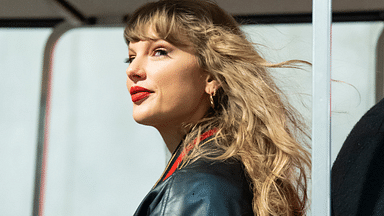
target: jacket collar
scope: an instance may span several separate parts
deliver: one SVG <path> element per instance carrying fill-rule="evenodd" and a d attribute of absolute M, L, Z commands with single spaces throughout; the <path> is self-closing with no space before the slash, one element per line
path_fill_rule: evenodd
<path fill-rule="evenodd" d="M 182 140 L 180 143 L 173 154 L 164 172 L 159 180 L 154 187 L 160 182 L 164 181 L 169 177 L 176 171 L 183 159 L 195 145 L 198 139 L 199 138 L 195 138 L 193 142 L 189 144 L 186 148 L 182 148 Z M 212 136 L 217 132 L 217 127 L 213 129 L 209 130 L 200 135 L 200 142 L 201 142 Z"/>

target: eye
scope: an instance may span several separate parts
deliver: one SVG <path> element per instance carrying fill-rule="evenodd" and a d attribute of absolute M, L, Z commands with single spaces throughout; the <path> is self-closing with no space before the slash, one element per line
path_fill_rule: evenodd
<path fill-rule="evenodd" d="M 124 61 L 124 62 L 129 64 L 133 62 L 131 61 L 133 61 L 135 57 L 128 57 L 130 58 L 126 58 Z"/>
<path fill-rule="evenodd" d="M 168 51 L 164 49 L 158 49 L 154 51 L 154 56 L 167 56 L 168 55 Z"/>

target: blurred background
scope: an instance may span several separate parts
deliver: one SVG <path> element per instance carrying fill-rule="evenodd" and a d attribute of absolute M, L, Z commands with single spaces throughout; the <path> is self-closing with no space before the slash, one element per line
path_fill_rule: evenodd
<path fill-rule="evenodd" d="M 53 57 L 53 72 L 46 173 L 44 212 L 45 216 L 84 215 L 132 215 L 140 202 L 161 175 L 170 155 L 156 129 L 136 124 L 131 117 L 132 103 L 125 85 L 127 64 L 123 63 L 128 54 L 123 35 L 123 24 L 99 27 L 77 27 L 65 33 L 57 42 Z M 23 10 L 27 15 L 34 12 L 28 2 L 20 1 L 2 1 L 0 9 L 0 203 L 0 215 L 15 216 L 32 214 L 35 179 L 37 138 L 44 48 L 48 38 L 57 24 L 71 18 L 64 9 L 53 9 L 43 1 L 36 1 L 36 5 L 43 4 L 49 15 L 45 17 L 23 17 Z M 384 26 L 383 21 L 361 17 L 362 21 L 335 22 L 332 27 L 332 138 L 332 149 L 331 158 L 333 162 L 348 133 L 365 112 L 376 103 L 376 63 L 384 59 L 377 59 L 376 47 Z M 300 5 L 295 13 L 283 7 L 276 7 L 276 11 L 269 10 L 267 6 L 253 12 L 234 7 L 230 11 L 241 19 L 259 23 L 245 24 L 242 28 L 267 60 L 274 62 L 296 59 L 312 62 L 312 27 L 310 17 L 311 4 Z M 311 102 L 312 82 L 311 67 L 305 65 L 302 70 L 292 69 L 280 69 L 271 72 L 279 85 L 289 96 L 293 105 L 297 108 L 311 127 Z M 89 1 L 69 1 L 85 11 L 87 4 L 93 10 L 109 10 L 110 5 L 92 6 Z M 134 6 L 129 8 L 127 14 L 145 1 L 132 1 Z M 65 14 L 55 18 L 57 10 L 63 10 Z M 243 1 L 244 5 L 252 3 L 256 9 L 257 3 L 250 1 Z M 223 5 L 228 7 L 228 1 L 217 1 Z M 361 8 L 366 11 L 374 13 L 373 8 Z M 335 1 L 336 7 L 348 6 Z M 268 13 L 258 15 L 258 10 Z"/>

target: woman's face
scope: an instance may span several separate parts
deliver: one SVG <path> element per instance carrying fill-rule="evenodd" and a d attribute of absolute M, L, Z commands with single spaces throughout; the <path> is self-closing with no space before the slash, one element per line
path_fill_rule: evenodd
<path fill-rule="evenodd" d="M 193 53 L 192 48 L 179 48 L 171 44 L 164 40 L 146 40 L 129 43 L 129 65 L 126 71 L 127 75 L 127 87 L 130 92 L 133 103 L 133 117 L 136 122 L 158 128 L 170 126 L 178 126 L 184 123 L 189 123 L 201 119 L 209 108 L 209 95 L 205 93 L 207 78 L 207 74 L 203 72 L 198 63 L 197 57 Z"/>

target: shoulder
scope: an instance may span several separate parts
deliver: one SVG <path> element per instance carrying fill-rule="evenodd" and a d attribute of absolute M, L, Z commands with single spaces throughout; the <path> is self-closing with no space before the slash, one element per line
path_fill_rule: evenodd
<path fill-rule="evenodd" d="M 194 216 L 217 215 L 223 216 L 236 215 L 253 215 L 252 204 L 253 195 L 240 163 L 233 160 L 229 160 L 225 162 L 217 161 L 207 161 L 200 159 L 195 162 L 174 172 L 170 177 L 163 181 L 150 191 L 144 199 L 134 215 L 173 215 L 177 216 L 182 215 Z"/>
<path fill-rule="evenodd" d="M 343 213 L 350 215 L 374 215 L 373 213 L 381 206 L 377 203 L 383 202 L 383 193 L 381 191 L 384 181 L 384 174 L 381 172 L 384 168 L 384 98 L 366 113 L 353 128 L 343 145 L 332 168 L 332 206 L 335 214 Z"/>
<path fill-rule="evenodd" d="M 356 124 L 346 139 L 341 149 L 333 166 L 333 170 L 331 171 L 338 173 L 338 176 L 333 176 L 333 178 L 341 178 L 340 173 L 344 173 L 350 169 L 355 163 L 363 165 L 361 168 L 366 168 L 368 164 L 361 164 L 362 162 L 366 163 L 370 162 L 374 152 L 377 152 L 378 148 L 383 147 L 384 133 L 384 99 L 369 110 Z M 350 170 L 353 171 L 354 169 Z"/>
<path fill-rule="evenodd" d="M 241 187 L 248 184 L 242 165 L 237 160 L 217 161 L 200 159 L 189 165 L 181 169 L 176 172 L 176 183 L 179 181 L 184 182 L 199 183 L 203 183 L 208 186 L 213 186 L 217 187 L 218 185 L 227 186 L 231 186 L 232 188 L 236 188 Z"/>
<path fill-rule="evenodd" d="M 167 215 L 248 215 L 252 215 L 252 194 L 248 183 L 244 175 L 239 164 L 227 162 L 218 162 L 198 161 L 198 162 L 179 170 L 172 175 L 171 184 L 169 188 L 169 194 L 167 204 L 164 209 Z"/>
<path fill-rule="evenodd" d="M 206 189 L 210 189 L 209 192 L 214 193 L 219 193 L 224 191 L 224 190 L 232 192 L 240 187 L 247 182 L 244 176 L 236 175 L 234 174 L 239 173 L 238 170 L 232 170 L 229 168 L 237 166 L 232 166 L 228 164 L 224 164 L 221 162 L 216 164 L 204 163 L 200 163 L 191 167 L 186 167 L 176 172 L 174 178 L 174 184 L 187 184 L 192 187 L 195 185 Z"/>

